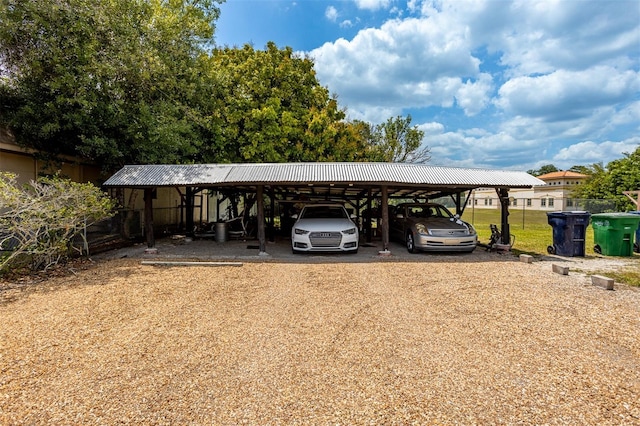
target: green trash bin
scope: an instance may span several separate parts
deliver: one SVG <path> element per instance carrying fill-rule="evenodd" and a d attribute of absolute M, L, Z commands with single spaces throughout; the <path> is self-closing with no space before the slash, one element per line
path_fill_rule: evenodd
<path fill-rule="evenodd" d="M 591 216 L 592 226 L 594 230 L 594 252 L 610 256 L 632 256 L 633 252 L 633 244 L 634 234 L 640 222 L 640 216 L 627 213 L 600 213 Z"/>

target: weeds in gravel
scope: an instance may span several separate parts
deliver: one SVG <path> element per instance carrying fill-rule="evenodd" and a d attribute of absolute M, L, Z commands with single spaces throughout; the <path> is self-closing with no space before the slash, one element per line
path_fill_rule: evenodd
<path fill-rule="evenodd" d="M 613 278 L 615 282 L 623 283 L 627 284 L 631 286 L 640 287 L 640 271 L 635 269 L 624 269 L 620 270 L 614 271 L 609 270 L 605 271 L 594 271 L 588 272 L 588 275 L 601 275 Z"/>

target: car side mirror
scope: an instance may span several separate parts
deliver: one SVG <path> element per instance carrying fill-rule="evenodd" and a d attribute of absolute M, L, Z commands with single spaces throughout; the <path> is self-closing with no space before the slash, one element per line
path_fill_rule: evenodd
<path fill-rule="evenodd" d="M 294 214 L 290 217 L 293 219 L 298 219 L 299 215 L 298 217 L 298 214 Z"/>
<path fill-rule="evenodd" d="M 403 219 L 404 217 L 404 215 L 400 213 L 396 215 L 396 218 L 399 219 Z"/>
<path fill-rule="evenodd" d="M 350 218 L 353 220 L 357 219 L 357 215 L 353 214 L 352 215 L 351 213 Z"/>

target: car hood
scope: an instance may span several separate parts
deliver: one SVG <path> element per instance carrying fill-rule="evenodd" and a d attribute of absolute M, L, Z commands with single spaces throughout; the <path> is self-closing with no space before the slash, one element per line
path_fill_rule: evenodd
<path fill-rule="evenodd" d="M 298 228 L 313 232 L 316 231 L 343 231 L 355 227 L 355 224 L 349 219 L 340 219 L 321 218 L 317 219 L 300 219 L 294 224 L 294 228 Z"/>
<path fill-rule="evenodd" d="M 424 225 L 428 229 L 449 229 L 453 230 L 462 229 L 469 229 L 469 225 L 459 219 L 441 218 L 432 218 L 428 219 L 418 218 L 409 218 L 408 220 L 411 224 L 415 225 L 419 223 Z"/>

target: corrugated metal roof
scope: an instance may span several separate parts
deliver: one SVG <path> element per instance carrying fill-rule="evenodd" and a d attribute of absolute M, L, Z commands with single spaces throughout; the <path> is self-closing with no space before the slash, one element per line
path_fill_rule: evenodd
<path fill-rule="evenodd" d="M 518 188 L 544 185 L 543 181 L 524 172 L 483 169 L 460 168 L 401 163 L 265 163 L 255 164 L 209 164 L 187 165 L 127 165 L 112 176 L 103 184 L 107 187 L 201 186 L 218 186 L 247 184 L 265 184 L 269 185 L 288 184 L 387 184 L 441 186 L 488 187 L 503 187 Z"/>

